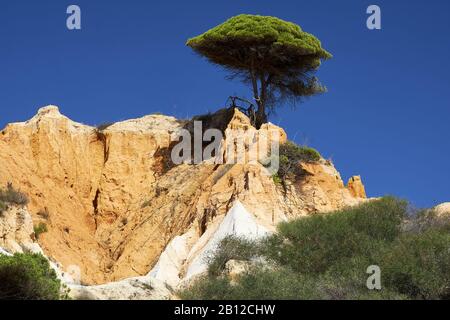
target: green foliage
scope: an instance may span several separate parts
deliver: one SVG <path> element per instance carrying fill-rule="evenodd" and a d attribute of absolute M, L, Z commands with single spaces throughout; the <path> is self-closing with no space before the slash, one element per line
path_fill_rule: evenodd
<path fill-rule="evenodd" d="M 276 103 L 286 100 L 294 102 L 302 97 L 306 97 L 327 91 L 314 75 L 323 60 L 331 58 L 331 54 L 322 48 L 320 41 L 312 35 L 304 31 L 296 24 L 282 20 L 276 17 L 242 14 L 232 18 L 204 33 L 188 40 L 186 44 L 192 48 L 195 52 L 207 58 L 212 63 L 221 66 L 231 72 L 230 79 L 238 78 L 252 88 L 254 97 L 258 105 L 258 109 L 256 113 L 257 127 L 267 121 L 266 107 L 274 108 Z"/>
<path fill-rule="evenodd" d="M 251 260 L 251 258 L 257 256 L 258 252 L 258 247 L 255 243 L 244 238 L 239 238 L 230 236 L 223 239 L 219 245 L 214 255 L 209 262 L 209 267 L 208 271 L 210 275 L 217 276 L 221 274 L 225 267 L 225 264 L 230 260 Z"/>
<path fill-rule="evenodd" d="M 61 284 L 56 275 L 55 271 L 51 269 L 49 263 L 42 255 L 26 253 L 27 254 L 16 254 L 13 256 L 0 255 L 0 300 L 54 300 L 62 298 L 60 291 Z"/>
<path fill-rule="evenodd" d="M 391 197 L 387 197 L 328 214 L 321 214 L 280 224 L 277 233 L 257 243 L 228 238 L 218 251 L 216 258 L 212 259 L 208 276 L 196 282 L 190 287 L 183 290 L 180 294 L 185 299 L 377 299 L 450 299 L 450 233 L 443 223 L 425 223 L 424 219 L 435 219 L 428 215 L 417 218 L 428 226 L 419 230 L 405 230 L 404 225 L 410 223 L 411 218 L 407 216 L 408 203 Z M 225 264 L 229 259 L 254 260 L 259 257 L 260 261 L 266 261 L 266 265 L 256 264 L 233 281 L 222 271 Z M 369 290 L 366 286 L 368 275 L 366 271 L 369 265 L 378 265 L 381 269 L 382 290 Z"/>
<path fill-rule="evenodd" d="M 420 234 L 404 234 L 395 241 L 392 246 L 384 248 L 379 254 L 377 260 L 383 273 L 384 285 L 394 289 L 400 293 L 415 299 L 450 299 L 450 233 L 440 230 L 434 230 L 430 229 Z"/>
<path fill-rule="evenodd" d="M 370 253 L 384 241 L 391 241 L 400 233 L 400 225 L 406 209 L 406 203 L 392 198 L 385 198 L 375 202 L 369 202 L 357 207 L 345 209 L 339 212 L 328 214 L 320 214 L 304 219 L 300 219 L 285 223 L 279 225 L 277 234 L 269 239 L 267 244 L 268 256 L 282 265 L 286 265 L 298 272 L 305 273 L 323 273 L 332 265 L 343 259 L 348 259 L 355 255 Z"/>
<path fill-rule="evenodd" d="M 227 65 L 234 68 L 244 68 L 242 59 L 237 58 L 239 53 L 234 51 L 225 53 L 227 48 L 234 48 L 235 50 L 240 47 L 246 52 L 245 49 L 259 46 L 264 47 L 258 50 L 272 51 L 271 55 L 275 60 L 266 62 L 273 67 L 281 67 L 283 62 L 292 63 L 301 66 L 305 57 L 309 59 L 308 63 L 316 67 L 320 65 L 320 59 L 330 59 L 332 55 L 322 48 L 319 40 L 312 35 L 304 31 L 296 24 L 282 20 L 276 17 L 242 14 L 231 18 L 222 24 L 196 37 L 192 38 L 187 41 L 187 45 L 205 56 L 215 63 L 223 65 Z M 290 59 L 285 60 L 286 56 Z"/>
<path fill-rule="evenodd" d="M 320 161 L 321 157 L 320 153 L 316 150 L 312 148 L 304 146 L 300 146 L 291 141 L 288 141 L 280 146 L 280 154 L 287 157 L 291 161 L 311 162 L 315 162 Z"/>
<path fill-rule="evenodd" d="M 41 222 L 36 226 L 34 226 L 34 233 L 36 238 L 38 239 L 40 235 L 48 231 L 47 225 L 45 223 Z"/>
<path fill-rule="evenodd" d="M 275 184 L 280 185 L 282 184 L 282 180 L 278 174 L 277 172 L 276 174 L 272 175 L 272 178 Z"/>
<path fill-rule="evenodd" d="M 388 289 L 381 291 L 370 291 L 364 286 L 344 277 L 320 276 L 299 274 L 285 267 L 276 267 L 271 269 L 260 267 L 256 267 L 242 274 L 237 283 L 233 283 L 224 275 L 216 276 L 205 276 L 196 281 L 191 287 L 183 289 L 178 293 L 180 298 L 190 300 L 281 300 L 312 300 L 323 299 L 332 300 L 355 299 L 405 299 L 406 297 L 394 291 Z M 362 275 L 367 277 L 367 273 L 361 272 Z M 366 279 L 364 278 L 362 283 L 365 284 Z"/>
<path fill-rule="evenodd" d="M 312 148 L 304 146 L 300 146 L 291 141 L 288 141 L 280 146 L 279 153 L 279 169 L 276 175 L 272 176 L 275 183 L 285 186 L 288 179 L 294 181 L 301 177 L 304 173 L 300 165 L 301 162 L 307 163 L 320 161 L 321 157 L 320 153 L 316 150 Z"/>
<path fill-rule="evenodd" d="M 23 206 L 27 205 L 29 202 L 27 195 L 17 190 L 13 187 L 12 183 L 8 183 L 6 187 L 6 189 L 0 189 L 0 202 L 3 202 L 4 205 L 9 203 L 18 205 Z"/>
<path fill-rule="evenodd" d="M 204 277 L 195 282 L 192 287 L 181 291 L 179 294 L 182 299 L 188 299 L 199 300 L 207 298 L 213 300 L 246 300 L 253 299 L 257 300 L 266 299 L 307 299 L 314 294 L 311 293 L 313 286 L 312 279 L 305 279 L 286 269 L 282 269 L 270 270 L 262 268 L 255 268 L 241 276 L 238 283 L 232 285 L 225 275 L 216 277 L 210 276 Z"/>
<path fill-rule="evenodd" d="M 180 290 L 178 294 L 181 299 L 188 300 L 215 300 L 226 299 L 233 294 L 231 294 L 232 286 L 229 280 L 225 277 L 219 276 L 220 277 L 207 276 L 203 276 L 196 281 L 188 288 Z"/>

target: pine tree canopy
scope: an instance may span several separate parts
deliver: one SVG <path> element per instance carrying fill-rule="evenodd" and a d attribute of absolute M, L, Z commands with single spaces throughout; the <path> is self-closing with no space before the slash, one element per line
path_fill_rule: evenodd
<path fill-rule="evenodd" d="M 232 18 L 202 34 L 188 40 L 186 44 L 199 54 L 207 58 L 211 63 L 222 66 L 231 73 L 231 78 L 239 78 L 245 83 L 252 87 L 254 98 L 258 105 L 259 117 L 259 125 L 267 120 L 265 107 L 274 108 L 276 103 L 285 99 L 296 100 L 306 96 L 311 96 L 326 90 L 314 75 L 323 60 L 329 59 L 333 56 L 322 47 L 321 42 L 314 36 L 304 31 L 296 24 L 282 20 L 276 17 L 242 14 Z"/>

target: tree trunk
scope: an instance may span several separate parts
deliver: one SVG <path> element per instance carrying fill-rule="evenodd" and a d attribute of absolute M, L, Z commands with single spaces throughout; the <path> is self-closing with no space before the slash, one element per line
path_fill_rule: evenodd
<path fill-rule="evenodd" d="M 264 73 L 257 73 L 253 65 L 253 59 L 251 65 L 250 74 L 253 90 L 254 98 L 258 107 L 256 114 L 255 125 L 258 130 L 262 124 L 267 123 L 268 119 L 266 113 L 265 106 L 266 102 L 267 90 L 268 81 L 266 81 Z M 258 79 L 261 85 L 258 87 Z"/>
<path fill-rule="evenodd" d="M 265 111 L 265 107 L 263 104 L 259 104 L 258 109 L 256 113 L 256 122 L 255 124 L 257 129 L 258 129 L 262 126 L 261 125 L 268 122 L 268 119 Z"/>
<path fill-rule="evenodd" d="M 259 76 L 259 80 L 261 84 L 260 87 L 260 95 L 258 103 L 258 108 L 256 116 L 256 128 L 258 129 L 260 128 L 262 124 L 267 123 L 268 119 L 266 112 L 266 104 L 268 79 L 266 80 L 264 73 L 260 73 Z"/>

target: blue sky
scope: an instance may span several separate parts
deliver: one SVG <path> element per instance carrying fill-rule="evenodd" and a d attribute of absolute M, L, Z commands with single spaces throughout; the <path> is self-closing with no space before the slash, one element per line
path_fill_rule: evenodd
<path fill-rule="evenodd" d="M 201 33 L 234 15 L 244 13 L 271 15 L 297 23 L 305 30 L 320 38 L 324 47 L 334 55 L 333 59 L 324 63 L 318 75 L 329 90 L 328 94 L 312 98 L 294 110 L 285 105 L 271 121 L 284 127 L 292 140 L 315 147 L 326 157 L 332 159 L 346 181 L 352 174 L 361 174 L 369 196 L 396 195 L 411 200 L 416 206 L 423 207 L 450 200 L 450 85 L 449 0 L 416 1 L 398 0 L 394 1 L 328 0 L 317 1 L 287 0 L 261 0 L 129 1 L 119 0 L 27 1 L 2 1 L 0 12 L 0 128 L 9 122 L 25 120 L 33 116 L 39 107 L 50 104 L 57 104 L 63 113 L 77 121 L 90 124 L 121 120 L 158 112 L 183 118 L 221 108 L 229 95 L 250 96 L 250 92 L 242 85 L 225 80 L 225 73 L 193 54 L 185 44 L 186 39 Z M 366 28 L 366 8 L 371 4 L 380 5 L 382 12 L 382 30 L 372 32 Z M 82 13 L 82 31 L 69 31 L 66 27 L 66 8 L 71 4 L 80 5 Z"/>

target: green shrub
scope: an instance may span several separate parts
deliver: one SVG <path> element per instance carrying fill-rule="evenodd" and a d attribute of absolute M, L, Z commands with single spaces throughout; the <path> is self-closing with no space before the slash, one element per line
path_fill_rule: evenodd
<path fill-rule="evenodd" d="M 313 279 L 309 279 L 298 275 L 287 269 L 280 269 L 272 270 L 257 267 L 239 276 L 239 282 L 232 284 L 226 276 L 206 276 L 195 282 L 192 286 L 181 291 L 179 294 L 182 299 L 195 300 L 201 300 L 205 299 L 212 300 L 246 300 L 253 299 L 257 300 L 266 299 L 308 299 L 315 297 L 314 292 L 314 283 Z"/>
<path fill-rule="evenodd" d="M 152 204 L 152 200 L 150 199 L 145 201 L 144 201 L 141 206 L 141 209 L 143 209 L 150 206 Z"/>
<path fill-rule="evenodd" d="M 312 148 L 304 146 L 300 146 L 295 143 L 291 141 L 287 141 L 286 143 L 280 145 L 280 156 L 286 156 L 290 160 L 305 162 L 318 162 L 321 158 L 320 153 L 316 150 Z"/>
<path fill-rule="evenodd" d="M 278 233 L 267 240 L 266 255 L 281 265 L 286 265 L 293 269 L 303 273 L 324 273 L 332 264 L 359 254 L 370 254 L 384 241 L 392 241 L 399 234 L 401 222 L 406 212 L 406 203 L 392 198 L 383 198 L 382 200 L 372 201 L 359 206 L 328 214 L 320 214 L 305 218 L 298 219 L 287 223 L 281 223 L 278 227 Z"/>
<path fill-rule="evenodd" d="M 300 165 L 301 162 L 318 162 L 321 158 L 320 154 L 314 149 L 307 147 L 298 145 L 290 141 L 288 141 L 280 146 L 279 153 L 279 169 L 275 179 L 273 180 L 277 183 L 281 183 L 284 187 L 287 180 L 295 180 L 304 175 L 304 173 Z"/>
<path fill-rule="evenodd" d="M 295 273 L 286 268 L 267 269 L 265 268 L 255 268 L 249 272 L 241 275 L 238 283 L 234 286 L 229 297 L 231 299 L 243 300 L 248 299 L 261 299 L 265 300 L 272 299 L 280 300 L 307 299 L 311 299 L 314 297 L 315 285 L 315 279 L 302 276 Z"/>
<path fill-rule="evenodd" d="M 16 254 L 13 256 L 0 255 L 0 300 L 53 300 L 61 298 L 60 291 L 61 284 L 56 275 L 55 271 L 51 269 L 48 261 L 41 254 L 27 254 Z"/>
<path fill-rule="evenodd" d="M 317 295 L 318 299 L 340 300 L 371 299 L 377 300 L 380 299 L 389 299 L 402 300 L 408 297 L 382 285 L 382 290 L 368 290 L 366 283 L 369 274 L 366 273 L 367 267 L 371 265 L 378 265 L 380 261 L 373 257 L 381 247 L 375 247 L 373 251 L 369 254 L 360 254 L 349 258 L 339 259 L 339 261 L 330 266 L 326 272 L 318 276 L 317 289 Z M 389 246 L 389 243 L 379 243 L 380 246 Z"/>
<path fill-rule="evenodd" d="M 27 195 L 17 190 L 13 187 L 12 183 L 8 183 L 5 190 L 0 189 L 0 202 L 7 203 L 5 204 L 9 203 L 18 205 L 23 206 L 27 205 L 29 202 Z"/>
<path fill-rule="evenodd" d="M 274 174 L 273 176 L 272 174 L 272 178 L 275 184 L 280 185 L 282 184 L 282 180 L 278 174 Z"/>
<path fill-rule="evenodd" d="M 229 280 L 225 277 L 203 276 L 198 279 L 191 285 L 187 288 L 182 289 L 178 292 L 178 296 L 182 299 L 187 300 L 201 300 L 205 299 L 210 300 L 216 300 L 225 299 L 229 297 L 232 286 Z"/>
<path fill-rule="evenodd" d="M 228 236 L 222 240 L 213 256 L 212 256 L 208 262 L 209 266 L 208 271 L 210 275 L 217 276 L 221 274 L 225 267 L 226 263 L 230 260 L 250 260 L 254 257 L 258 255 L 258 244 L 252 241 L 242 238 Z"/>
<path fill-rule="evenodd" d="M 380 291 L 376 290 L 368 290 L 365 286 L 367 275 L 363 272 L 359 272 L 364 275 L 363 282 L 359 283 L 355 279 L 333 275 L 323 275 L 319 276 L 312 274 L 310 275 L 300 274 L 284 267 L 277 267 L 273 269 L 259 267 L 255 267 L 240 275 L 237 282 L 233 283 L 225 276 L 206 276 L 199 279 L 191 286 L 182 290 L 178 294 L 182 299 L 193 300 L 285 300 L 311 300 L 324 299 L 328 300 L 377 299 L 406 299 L 406 296 L 394 291 L 388 289 Z M 350 269 L 351 272 L 356 273 L 356 269 Z"/>
<path fill-rule="evenodd" d="M 48 231 L 47 225 L 45 223 L 41 222 L 36 226 L 34 226 L 34 232 L 36 239 L 38 239 L 40 235 Z"/>
<path fill-rule="evenodd" d="M 392 246 L 386 247 L 378 254 L 379 265 L 383 273 L 384 285 L 414 299 L 450 299 L 450 233 L 442 230 L 428 230 L 423 233 L 417 234 L 404 234 L 395 241 Z"/>

